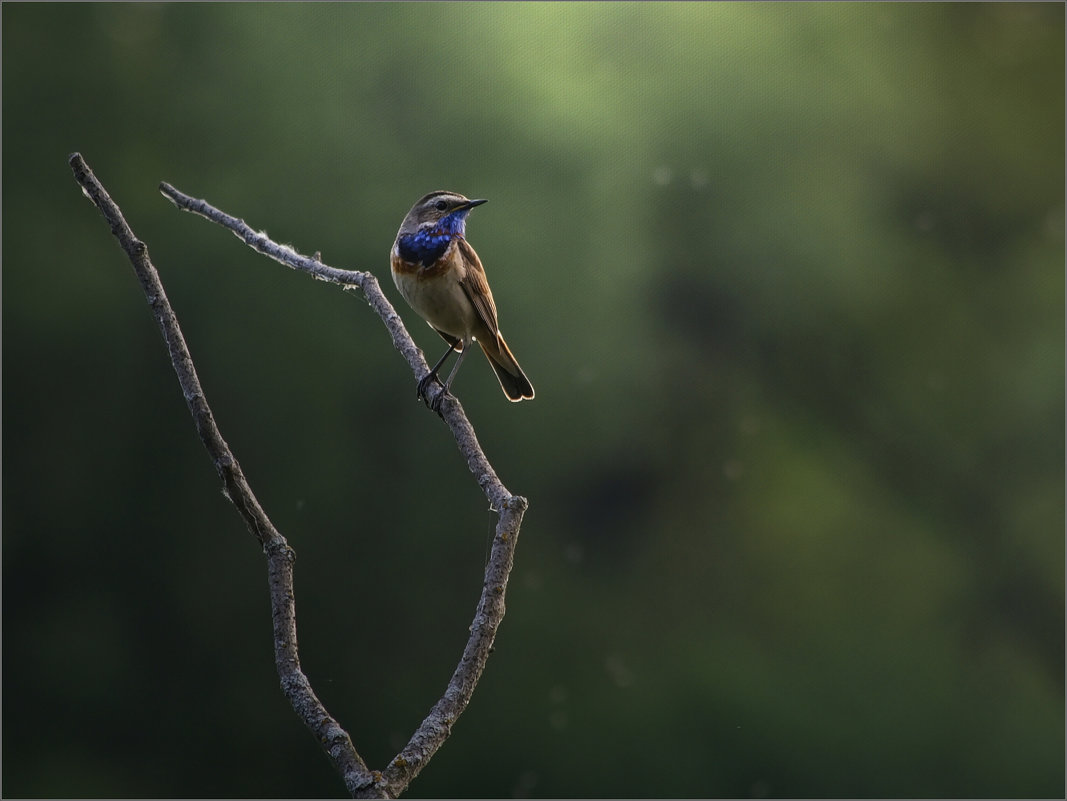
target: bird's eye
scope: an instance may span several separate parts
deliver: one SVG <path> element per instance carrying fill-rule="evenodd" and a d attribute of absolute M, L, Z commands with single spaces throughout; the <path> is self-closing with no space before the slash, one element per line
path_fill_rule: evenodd
<path fill-rule="evenodd" d="M 438 200 L 434 205 L 437 210 L 442 211 L 446 210 L 448 204 L 443 200 Z"/>

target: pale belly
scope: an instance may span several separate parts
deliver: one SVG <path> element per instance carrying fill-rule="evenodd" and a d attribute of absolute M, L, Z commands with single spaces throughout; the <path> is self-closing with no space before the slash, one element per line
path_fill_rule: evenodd
<path fill-rule="evenodd" d="M 468 342 L 476 324 L 476 312 L 457 281 L 441 277 L 422 279 L 416 274 L 394 272 L 393 277 L 399 291 L 412 308 L 434 328 L 458 339 Z"/>

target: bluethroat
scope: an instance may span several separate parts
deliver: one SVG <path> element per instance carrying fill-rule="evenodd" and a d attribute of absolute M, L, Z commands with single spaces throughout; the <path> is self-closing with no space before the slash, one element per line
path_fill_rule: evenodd
<path fill-rule="evenodd" d="M 478 343 L 496 374 L 504 394 L 513 402 L 534 398 L 534 389 L 507 345 L 499 329 L 496 308 L 480 258 L 465 238 L 466 219 L 471 210 L 487 201 L 470 199 L 454 192 L 436 191 L 423 196 L 409 211 L 399 230 L 391 252 L 391 272 L 397 288 L 409 304 L 448 344 L 449 348 L 418 386 L 417 398 L 425 399 L 427 389 L 450 354 L 456 350 L 459 355 L 434 405 L 435 409 L 449 389 L 459 367 L 474 341 Z"/>

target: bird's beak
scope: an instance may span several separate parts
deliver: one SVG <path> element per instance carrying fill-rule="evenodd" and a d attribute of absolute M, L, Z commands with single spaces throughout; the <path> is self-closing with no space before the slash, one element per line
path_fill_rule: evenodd
<path fill-rule="evenodd" d="M 469 200 L 454 209 L 456 211 L 470 209 L 479 205 L 481 205 L 487 202 L 487 199 L 476 199 L 474 200 Z"/>

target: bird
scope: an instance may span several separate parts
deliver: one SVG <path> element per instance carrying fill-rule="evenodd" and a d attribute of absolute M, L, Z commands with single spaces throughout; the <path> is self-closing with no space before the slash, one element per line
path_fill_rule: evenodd
<path fill-rule="evenodd" d="M 472 200 L 455 192 L 439 190 L 425 195 L 414 204 L 400 226 L 390 254 L 391 271 L 396 287 L 407 302 L 450 346 L 437 363 L 417 385 L 417 398 L 425 401 L 427 389 L 448 357 L 455 351 L 459 354 L 443 388 L 430 405 L 437 412 L 444 396 L 450 393 L 451 384 L 473 341 L 478 343 L 493 369 L 505 395 L 512 402 L 534 399 L 534 389 L 500 332 L 496 307 L 480 258 L 466 239 L 466 219 L 471 210 L 487 201 L 483 199 Z"/>

